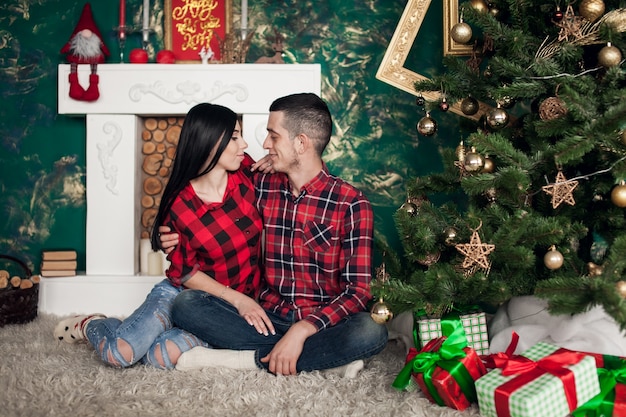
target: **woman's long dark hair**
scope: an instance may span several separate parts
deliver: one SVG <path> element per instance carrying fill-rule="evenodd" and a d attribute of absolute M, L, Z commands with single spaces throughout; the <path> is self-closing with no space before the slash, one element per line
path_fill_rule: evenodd
<path fill-rule="evenodd" d="M 223 106 L 207 103 L 202 103 L 193 107 L 187 114 L 183 123 L 169 180 L 164 190 L 158 212 L 154 220 L 151 236 L 151 242 L 153 250 L 160 250 L 161 247 L 158 230 L 167 216 L 176 197 L 192 179 L 202 176 L 214 168 L 232 136 L 237 122 L 237 114 L 228 108 Z M 216 152 L 206 168 L 200 171 L 214 148 L 216 148 Z"/>

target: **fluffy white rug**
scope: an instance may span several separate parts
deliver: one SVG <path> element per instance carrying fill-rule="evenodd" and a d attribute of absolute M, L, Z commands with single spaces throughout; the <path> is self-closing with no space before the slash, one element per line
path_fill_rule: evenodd
<path fill-rule="evenodd" d="M 129 369 L 119 370 L 103 365 L 87 345 L 70 345 L 54 340 L 52 335 L 54 326 L 61 317 L 41 314 L 34 322 L 20 325 L 8 325 L 0 329 L 0 416 L 9 417 L 70 416 L 74 417 L 93 416 L 170 416 L 380 416 L 469 417 L 480 416 L 476 406 L 462 412 L 431 404 L 420 392 L 399 392 L 390 386 L 404 363 L 404 345 L 392 340 L 382 353 L 366 362 L 366 366 L 355 380 L 346 379 L 317 372 L 305 373 L 292 377 L 277 377 L 262 371 L 236 371 L 224 369 L 197 371 L 161 371 L 139 365 Z"/>

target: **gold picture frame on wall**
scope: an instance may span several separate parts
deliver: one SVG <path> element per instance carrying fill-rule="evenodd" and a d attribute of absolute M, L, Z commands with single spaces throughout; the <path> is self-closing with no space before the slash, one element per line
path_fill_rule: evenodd
<path fill-rule="evenodd" d="M 440 91 L 433 91 L 417 92 L 414 87 L 414 83 L 428 78 L 405 67 L 404 66 L 432 0 L 408 0 L 402 15 L 384 55 L 376 75 L 377 79 L 416 96 L 420 94 L 428 101 L 435 101 L 442 99 Z M 443 21 L 444 39 L 448 38 L 452 26 L 458 22 L 458 0 L 444 0 L 444 17 Z M 466 115 L 461 111 L 460 103 L 455 103 L 450 106 L 450 111 L 476 121 L 491 107 L 479 101 L 479 111 L 473 115 Z M 445 52 L 456 55 L 462 55 L 460 46 L 450 43 Z M 471 46 L 468 51 L 471 52 Z"/>
<path fill-rule="evenodd" d="M 164 0 L 164 40 L 165 48 L 173 52 L 177 63 L 201 63 L 201 58 L 199 54 L 203 46 L 210 49 L 214 54 L 212 59 L 219 62 L 221 53 L 218 39 L 225 39 L 231 29 L 232 21 L 232 0 Z"/>

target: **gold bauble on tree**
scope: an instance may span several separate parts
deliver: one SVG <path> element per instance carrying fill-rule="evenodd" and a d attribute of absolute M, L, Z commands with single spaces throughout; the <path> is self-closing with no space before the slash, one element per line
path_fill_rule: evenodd
<path fill-rule="evenodd" d="M 479 109 L 479 101 L 474 98 L 470 96 L 469 96 L 465 98 L 464 98 L 461 103 L 461 111 L 466 115 L 473 115 L 477 113 Z"/>
<path fill-rule="evenodd" d="M 602 67 L 608 68 L 616 66 L 620 63 L 622 59 L 622 55 L 620 50 L 612 45 L 609 41 L 606 46 L 602 48 L 598 54 L 598 62 Z"/>
<path fill-rule="evenodd" d="M 622 299 L 626 299 L 626 281 L 620 280 L 615 285 L 616 291 Z"/>
<path fill-rule="evenodd" d="M 556 249 L 555 245 L 552 245 L 549 251 L 545 254 L 544 259 L 544 263 L 547 268 L 553 270 L 559 269 L 563 265 L 564 259 L 563 255 Z"/>
<path fill-rule="evenodd" d="M 393 313 L 384 301 L 382 297 L 380 297 L 378 302 L 374 304 L 371 310 L 371 316 L 374 322 L 380 324 L 384 324 L 390 321 L 393 317 Z"/>
<path fill-rule="evenodd" d="M 493 159 L 486 155 L 484 158 L 484 162 L 483 167 L 481 172 L 486 173 L 492 173 L 495 169 L 495 165 Z"/>
<path fill-rule="evenodd" d="M 412 217 L 418 214 L 419 210 L 418 205 L 414 204 L 410 199 L 403 203 L 399 210 L 403 211 L 410 215 Z"/>
<path fill-rule="evenodd" d="M 500 104 L 498 104 L 497 107 L 489 111 L 486 116 L 486 122 L 489 127 L 494 130 L 498 130 L 503 128 L 507 125 L 509 120 L 509 116 L 507 112 L 502 108 Z"/>
<path fill-rule="evenodd" d="M 430 117 L 430 113 L 427 112 L 425 116 L 421 119 L 419 121 L 417 125 L 417 129 L 419 133 L 425 136 L 430 136 L 436 133 L 437 129 L 437 124 L 434 119 Z"/>
<path fill-rule="evenodd" d="M 447 246 L 453 246 L 456 244 L 456 240 L 458 233 L 457 229 L 455 227 L 449 226 L 450 227 L 446 227 L 443 231 L 443 235 L 444 241 Z"/>
<path fill-rule="evenodd" d="M 488 3 L 483 0 L 471 0 L 470 2 L 470 6 L 474 9 L 481 13 L 487 13 L 489 10 Z"/>
<path fill-rule="evenodd" d="M 480 154 L 476 152 L 476 148 L 472 147 L 470 152 L 467 153 L 463 162 L 464 167 L 467 172 L 477 172 L 481 171 L 484 166 L 484 158 Z"/>
<path fill-rule="evenodd" d="M 626 208 L 626 181 L 622 180 L 619 184 L 615 186 L 611 192 L 611 201 L 618 207 L 622 208 Z"/>
<path fill-rule="evenodd" d="M 469 43 L 472 38 L 472 28 L 466 23 L 461 19 L 460 22 L 455 24 L 450 31 L 450 35 L 453 40 L 458 43 L 465 44 Z"/>
<path fill-rule="evenodd" d="M 620 132 L 620 136 L 622 144 L 626 145 L 626 129 L 625 129 Z"/>
<path fill-rule="evenodd" d="M 605 3 L 601 0 L 583 0 L 579 6 L 579 14 L 591 22 L 593 22 L 603 15 L 605 11 Z"/>

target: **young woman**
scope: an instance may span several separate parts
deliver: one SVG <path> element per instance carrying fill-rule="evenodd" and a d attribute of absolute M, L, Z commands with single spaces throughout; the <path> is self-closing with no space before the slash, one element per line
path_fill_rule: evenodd
<path fill-rule="evenodd" d="M 244 151 L 248 146 L 241 136 L 241 128 L 234 111 L 222 106 L 204 103 L 192 108 L 184 119 L 171 175 L 163 194 L 154 225 L 167 225 L 180 236 L 179 245 L 167 256 L 171 263 L 166 273 L 167 278 L 155 286 L 142 305 L 123 321 L 116 318 L 107 318 L 99 314 L 72 317 L 59 322 L 54 332 L 56 338 L 72 344 L 87 339 L 105 363 L 121 368 L 140 362 L 164 369 L 174 368 L 180 355 L 194 347 L 208 345 L 193 335 L 173 326 L 171 310 L 175 297 L 185 288 L 198 289 L 231 303 L 243 318 L 260 333 L 274 330 L 270 320 L 256 301 L 261 277 L 260 267 L 262 222 L 255 205 L 255 189 L 245 171 L 254 162 Z M 155 226 L 151 238 L 153 249 L 160 249 L 159 234 Z"/>

